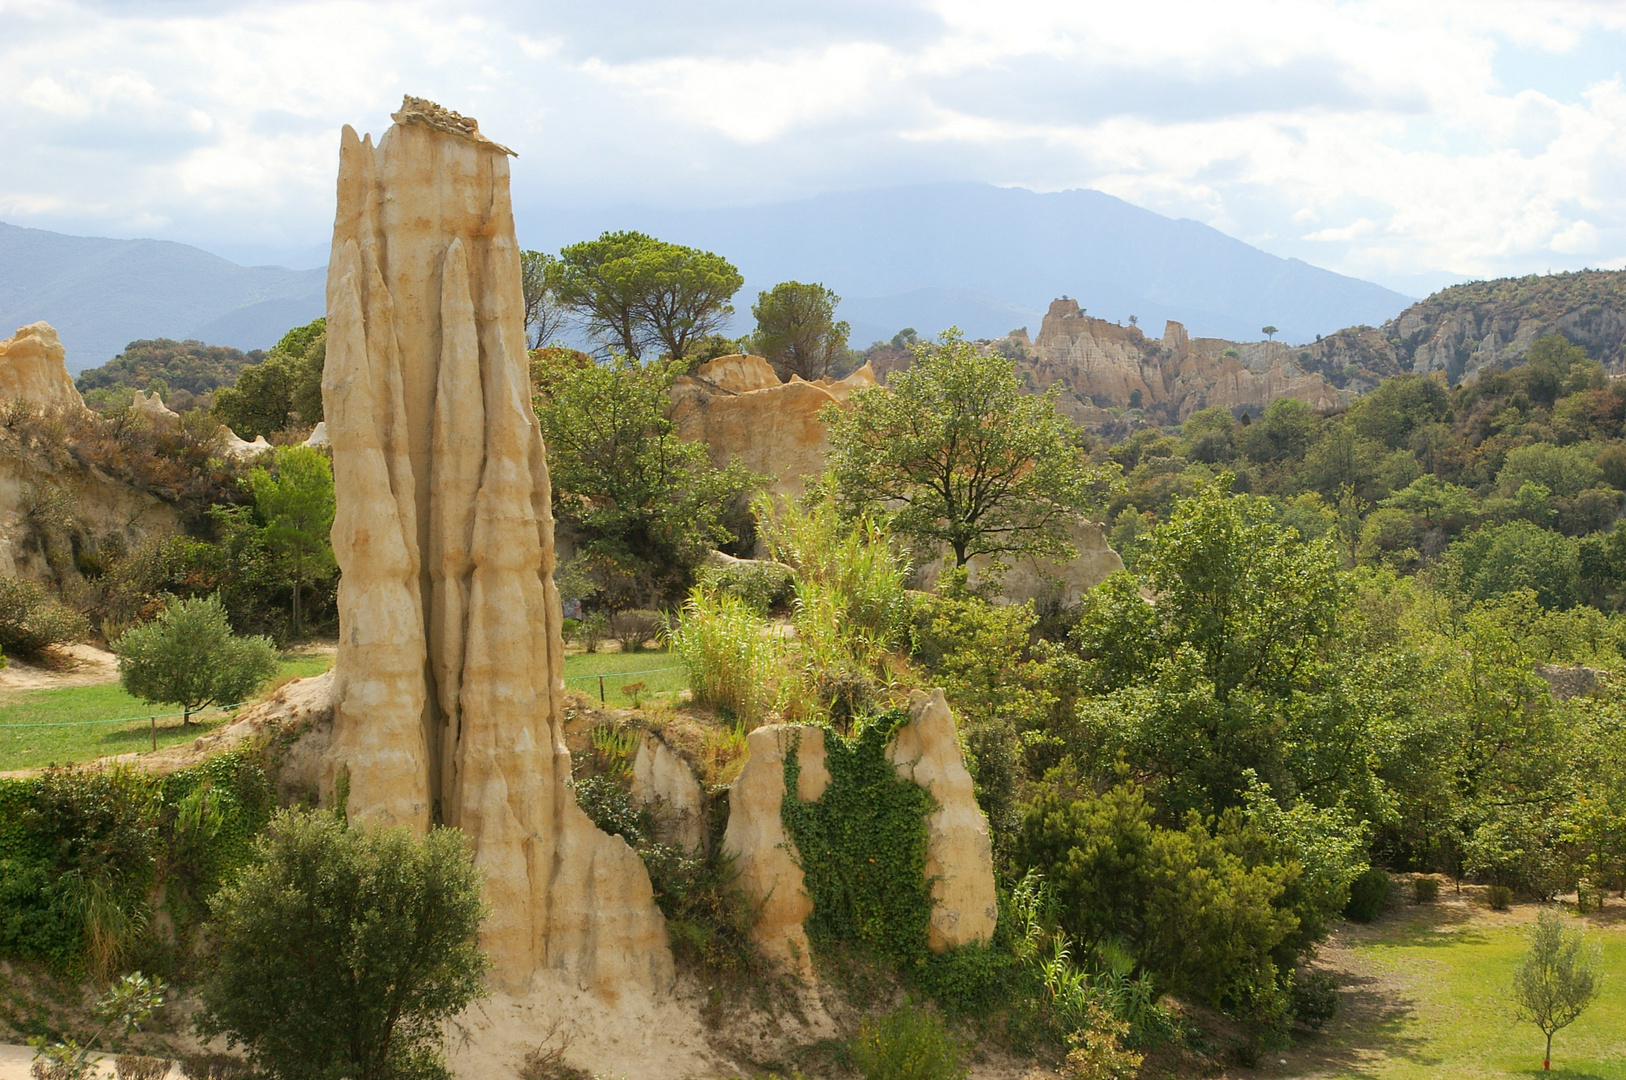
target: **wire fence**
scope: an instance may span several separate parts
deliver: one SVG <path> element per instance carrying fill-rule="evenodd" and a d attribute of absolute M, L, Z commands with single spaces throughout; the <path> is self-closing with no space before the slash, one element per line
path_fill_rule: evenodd
<path fill-rule="evenodd" d="M 240 702 L 227 705 L 212 706 L 188 712 L 175 712 L 164 714 L 145 714 L 120 718 L 46 722 L 0 723 L 0 731 L 11 729 L 58 727 L 118 724 L 140 722 L 154 723 L 158 720 L 199 715 L 210 712 L 223 712 L 238 708 L 247 703 Z M 597 679 L 601 685 L 601 700 L 603 700 L 602 685 L 606 679 L 610 679 L 683 670 L 680 665 L 654 669 L 644 669 L 626 672 L 608 672 L 564 677 L 566 682 Z"/>

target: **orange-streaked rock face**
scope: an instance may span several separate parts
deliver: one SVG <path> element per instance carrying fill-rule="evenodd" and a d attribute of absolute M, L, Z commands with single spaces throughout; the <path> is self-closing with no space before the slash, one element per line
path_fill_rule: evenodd
<path fill-rule="evenodd" d="M 542 970 L 563 971 L 582 988 L 664 990 L 673 979 L 672 959 L 645 867 L 624 840 L 599 831 L 576 804 L 563 734 L 561 614 L 553 582 L 553 526 L 544 450 L 529 396 L 518 251 L 510 206 L 508 153 L 454 114 L 409 97 L 378 146 L 345 127 L 341 139 L 336 222 L 327 288 L 328 348 L 323 383 L 326 429 L 333 453 L 337 506 L 332 536 L 341 574 L 332 738 L 324 760 L 324 796 L 345 790 L 351 820 L 424 830 L 437 821 L 462 828 L 484 877 L 492 913 L 481 934 L 499 988 L 523 992 Z"/>

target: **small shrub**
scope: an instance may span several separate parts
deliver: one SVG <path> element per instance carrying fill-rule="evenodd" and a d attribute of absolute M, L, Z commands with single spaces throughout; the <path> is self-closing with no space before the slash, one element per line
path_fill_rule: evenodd
<path fill-rule="evenodd" d="M 126 631 L 110 645 L 119 658 L 120 681 L 126 691 L 149 702 L 180 705 L 184 711 L 183 722 L 190 722 L 190 714 L 211 705 L 228 705 L 243 702 L 277 670 L 276 650 L 266 637 L 238 637 L 233 635 L 225 608 L 217 597 L 172 602 L 156 619 Z"/>
<path fill-rule="evenodd" d="M 659 613 L 651 610 L 637 609 L 615 613 L 608 618 L 608 635 L 619 642 L 623 652 L 632 652 L 640 650 L 646 642 L 657 637 L 663 628 L 664 621 Z"/>
<path fill-rule="evenodd" d="M 1337 992 L 1337 979 L 1329 972 L 1301 970 L 1296 974 L 1291 987 L 1291 1005 L 1294 1021 L 1313 1030 L 1318 1030 L 1335 1015 L 1338 1001 Z"/>
<path fill-rule="evenodd" d="M 561 636 L 564 643 L 570 644 L 576 641 L 581 629 L 581 620 L 567 617 L 562 619 L 561 626 Z"/>
<path fill-rule="evenodd" d="M 1607 889 L 1591 882 L 1582 880 L 1577 886 L 1577 911 L 1581 914 L 1602 910 L 1605 905 L 1608 893 Z"/>
<path fill-rule="evenodd" d="M 772 681 L 778 656 L 777 642 L 766 635 L 765 620 L 737 597 L 727 594 L 710 595 L 698 588 L 690 593 L 677 627 L 669 633 L 668 640 L 686 670 L 696 704 L 719 709 L 748 724 L 759 721 L 773 700 Z"/>
<path fill-rule="evenodd" d="M 1435 903 L 1438 899 L 1440 884 L 1437 879 L 1426 877 L 1419 877 L 1413 880 L 1413 895 L 1414 903 L 1422 905 Z"/>
<path fill-rule="evenodd" d="M 1125 1048 L 1123 1041 L 1129 1030 L 1129 1024 L 1118 1019 L 1099 1002 L 1091 1001 L 1088 1006 L 1086 1025 L 1068 1037 L 1070 1049 L 1061 1070 L 1063 1080 L 1130 1080 L 1137 1074 L 1144 1055 Z"/>
<path fill-rule="evenodd" d="M 1501 911 L 1506 911 L 1510 909 L 1513 899 L 1513 891 L 1510 887 L 1502 885 L 1492 885 L 1487 887 L 1485 896 L 1487 904 L 1492 910 Z"/>
<path fill-rule="evenodd" d="M 793 591 L 794 572 L 783 564 L 767 560 L 736 560 L 731 562 L 704 567 L 699 574 L 699 583 L 709 591 L 731 593 L 760 613 L 764 614 L 787 606 Z"/>
<path fill-rule="evenodd" d="M 245 1060 L 235 1055 L 206 1052 L 180 1056 L 179 1063 L 182 1075 L 190 1080 L 249 1080 L 253 1073 Z"/>
<path fill-rule="evenodd" d="M 607 616 L 602 613 L 594 613 L 586 616 L 581 620 L 579 633 L 584 649 L 587 653 L 596 653 L 599 649 L 606 636 L 608 620 Z"/>
<path fill-rule="evenodd" d="M 119 1054 L 115 1060 L 117 1080 L 163 1080 L 168 1074 L 173 1063 L 171 1059 L 132 1054 Z"/>
<path fill-rule="evenodd" d="M 1386 872 L 1377 867 L 1371 867 L 1350 884 L 1350 897 L 1344 912 L 1346 919 L 1369 924 L 1380 915 L 1387 905 L 1390 883 Z"/>
<path fill-rule="evenodd" d="M 940 1018 L 906 1003 L 877 1020 L 865 1020 L 851 1047 L 851 1061 L 865 1080 L 962 1080 L 967 1074 Z"/>
<path fill-rule="evenodd" d="M 16 577 L 0 577 L 0 649 L 7 655 L 35 657 L 47 648 L 81 639 L 89 633 L 89 625 L 83 616 L 54 600 L 43 586 L 36 582 Z"/>

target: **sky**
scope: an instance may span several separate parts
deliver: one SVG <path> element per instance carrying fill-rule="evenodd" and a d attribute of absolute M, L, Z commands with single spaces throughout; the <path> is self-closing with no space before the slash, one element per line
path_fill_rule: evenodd
<path fill-rule="evenodd" d="M 282 3 L 185 0 L 0 0 L 0 221 L 78 234 L 182 240 L 242 262 L 310 266 L 324 261 L 341 125 L 381 134 L 404 92 L 432 98 L 480 121 L 482 131 L 518 151 L 513 171 L 520 242 L 552 210 L 600 206 L 719 207 L 780 201 L 831 191 L 961 179 L 1047 191 L 1093 187 L 1168 216 L 1193 218 L 1261 248 L 1419 295 L 1445 280 L 1626 264 L 1626 0 L 1352 0 L 887 2 L 738 0 L 513 2 L 502 0 Z"/>

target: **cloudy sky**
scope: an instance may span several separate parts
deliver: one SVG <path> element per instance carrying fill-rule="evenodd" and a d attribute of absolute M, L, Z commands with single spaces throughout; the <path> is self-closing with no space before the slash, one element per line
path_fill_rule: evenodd
<path fill-rule="evenodd" d="M 1440 272 L 1478 277 L 1626 263 L 1626 0 L 1417 0 L 1358 2 L 1000 0 L 571 2 L 211 3 L 192 0 L 0 0 L 0 220 L 75 233 L 182 240 L 245 261 L 317 264 L 328 232 L 339 126 L 381 132 L 404 92 L 427 96 L 481 120 L 482 130 L 519 151 L 514 173 L 521 234 L 551 208 L 615 205 L 724 206 L 931 180 L 973 180 L 1045 191 L 1091 186 L 1170 216 L 1195 218 L 1269 251 L 1418 292 Z"/>

